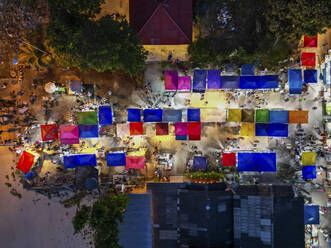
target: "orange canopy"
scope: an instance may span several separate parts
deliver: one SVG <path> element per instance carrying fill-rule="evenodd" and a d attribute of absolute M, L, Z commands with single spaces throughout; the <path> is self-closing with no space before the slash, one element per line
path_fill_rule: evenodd
<path fill-rule="evenodd" d="M 297 124 L 308 123 L 308 111 L 296 110 L 292 111 L 289 111 L 289 123 L 293 123 Z"/>

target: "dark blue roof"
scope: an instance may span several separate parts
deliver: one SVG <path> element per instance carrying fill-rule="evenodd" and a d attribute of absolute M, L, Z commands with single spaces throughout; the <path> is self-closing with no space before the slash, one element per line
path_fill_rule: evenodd
<path fill-rule="evenodd" d="M 98 125 L 79 125 L 79 134 L 80 138 L 97 138 L 99 136 L 98 133 Z"/>
<path fill-rule="evenodd" d="M 240 87 L 240 76 L 221 76 L 221 88 L 224 89 L 239 89 Z"/>
<path fill-rule="evenodd" d="M 304 82 L 307 83 L 317 83 L 317 70 L 305 70 L 304 73 Z"/>
<path fill-rule="evenodd" d="M 276 171 L 276 153 L 238 153 L 238 171 L 255 171 L 259 172 L 264 171 Z"/>
<path fill-rule="evenodd" d="M 112 110 L 111 106 L 100 106 L 99 109 L 99 124 L 102 125 L 112 125 Z"/>
<path fill-rule="evenodd" d="M 317 205 L 305 205 L 304 208 L 304 223 L 305 225 L 318 224 L 320 223 L 319 218 L 319 206 Z"/>
<path fill-rule="evenodd" d="M 141 110 L 139 109 L 129 109 L 127 110 L 128 112 L 128 122 L 140 122 L 141 120 Z"/>
<path fill-rule="evenodd" d="M 269 130 L 268 132 L 269 128 L 269 124 L 263 123 L 256 123 L 255 126 L 255 136 L 268 136 Z"/>
<path fill-rule="evenodd" d="M 208 78 L 207 85 L 208 89 L 220 89 L 220 70 L 208 70 Z"/>
<path fill-rule="evenodd" d="M 278 123 L 270 123 L 269 126 L 269 131 L 268 136 L 279 137 L 288 137 L 288 124 Z"/>
<path fill-rule="evenodd" d="M 200 122 L 200 109 L 188 109 L 187 112 L 187 121 L 190 122 Z"/>
<path fill-rule="evenodd" d="M 160 109 L 145 109 L 144 112 L 144 122 L 162 122 L 162 110 Z"/>
<path fill-rule="evenodd" d="M 108 153 L 107 156 L 107 166 L 125 166 L 126 164 L 125 153 Z"/>
<path fill-rule="evenodd" d="M 241 75 L 254 75 L 255 73 L 255 65 L 253 64 L 243 64 L 241 67 Z"/>
<path fill-rule="evenodd" d="M 289 111 L 285 110 L 270 110 L 269 113 L 269 122 L 272 123 L 288 123 L 289 117 Z"/>
<path fill-rule="evenodd" d="M 193 81 L 193 92 L 205 92 L 206 86 L 206 79 L 207 75 L 205 70 L 194 70 Z"/>

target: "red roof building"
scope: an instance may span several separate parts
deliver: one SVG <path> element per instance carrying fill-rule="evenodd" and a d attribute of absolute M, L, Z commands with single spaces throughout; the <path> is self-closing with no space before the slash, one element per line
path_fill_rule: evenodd
<path fill-rule="evenodd" d="M 130 25 L 136 29 L 143 45 L 175 45 L 190 44 L 192 40 L 192 0 L 130 0 Z"/>

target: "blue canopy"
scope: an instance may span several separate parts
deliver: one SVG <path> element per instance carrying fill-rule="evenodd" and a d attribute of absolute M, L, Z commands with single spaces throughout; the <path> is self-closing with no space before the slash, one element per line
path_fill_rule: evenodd
<path fill-rule="evenodd" d="M 187 140 L 187 135 L 176 135 L 175 140 Z"/>
<path fill-rule="evenodd" d="M 303 86 L 302 77 L 302 73 L 301 69 L 289 69 L 288 72 L 288 80 L 290 92 L 290 94 L 301 94 L 302 92 L 302 84 Z"/>
<path fill-rule="evenodd" d="M 111 106 L 99 106 L 99 116 L 98 114 L 99 124 L 102 125 L 112 125 L 112 110 Z"/>
<path fill-rule="evenodd" d="M 257 88 L 263 89 L 278 88 L 279 82 L 279 80 L 278 75 L 261 75 L 263 76 L 259 76 L 259 87 Z"/>
<path fill-rule="evenodd" d="M 107 156 L 107 166 L 125 166 L 126 164 L 125 153 L 108 153 Z"/>
<path fill-rule="evenodd" d="M 279 137 L 288 137 L 288 124 L 278 123 L 270 123 L 269 126 L 269 131 L 268 136 Z"/>
<path fill-rule="evenodd" d="M 316 179 L 316 166 L 312 165 L 308 165 L 310 166 L 303 166 L 302 171 L 302 175 L 303 179 Z"/>
<path fill-rule="evenodd" d="M 288 123 L 289 119 L 289 112 L 286 110 L 270 110 L 269 113 L 269 122 L 272 123 Z"/>
<path fill-rule="evenodd" d="M 94 154 L 84 154 L 80 155 L 76 155 L 64 156 L 64 167 L 65 169 L 74 168 L 77 166 L 96 166 L 97 164 L 96 159 L 96 155 Z"/>
<path fill-rule="evenodd" d="M 98 125 L 79 125 L 79 134 L 80 138 L 97 138 L 99 136 L 98 133 Z"/>
<path fill-rule="evenodd" d="M 319 211 L 319 206 L 317 205 L 304 205 L 304 224 L 307 225 L 316 224 L 316 225 L 320 224 Z"/>
<path fill-rule="evenodd" d="M 194 70 L 193 83 L 193 92 L 205 92 L 206 86 L 206 71 L 204 70 Z"/>
<path fill-rule="evenodd" d="M 255 89 L 259 88 L 259 76 L 241 76 L 240 79 L 240 89 Z"/>
<path fill-rule="evenodd" d="M 255 65 L 253 64 L 243 64 L 241 67 L 241 75 L 249 75 L 253 76 L 255 73 Z"/>
<path fill-rule="evenodd" d="M 220 70 L 208 70 L 208 80 L 207 85 L 208 89 L 220 89 Z"/>
<path fill-rule="evenodd" d="M 165 109 L 162 112 L 162 122 L 182 122 L 182 110 Z"/>
<path fill-rule="evenodd" d="M 317 83 L 317 70 L 305 70 L 304 73 L 304 82 L 307 83 Z"/>
<path fill-rule="evenodd" d="M 255 136 L 268 136 L 269 130 L 268 132 L 269 128 L 269 124 L 263 123 L 256 123 L 255 126 Z"/>
<path fill-rule="evenodd" d="M 221 76 L 221 89 L 239 89 L 240 87 L 240 76 Z"/>
<path fill-rule="evenodd" d="M 128 122 L 140 122 L 141 120 L 141 110 L 139 109 L 129 109 L 127 110 L 128 112 Z"/>
<path fill-rule="evenodd" d="M 255 171 L 259 172 L 264 171 L 270 171 L 275 172 L 276 170 L 276 153 L 238 153 L 238 171 Z"/>
<path fill-rule="evenodd" d="M 193 168 L 196 169 L 206 169 L 207 167 L 207 158 L 203 156 L 195 156 L 193 160 Z"/>
<path fill-rule="evenodd" d="M 188 109 L 187 112 L 187 121 L 190 122 L 200 122 L 200 109 Z"/>
<path fill-rule="evenodd" d="M 144 122 L 162 122 L 162 110 L 160 109 L 145 109 L 144 112 Z"/>

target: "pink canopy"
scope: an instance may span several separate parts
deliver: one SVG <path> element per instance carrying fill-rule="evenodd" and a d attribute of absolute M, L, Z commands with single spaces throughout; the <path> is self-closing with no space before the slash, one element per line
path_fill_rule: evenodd
<path fill-rule="evenodd" d="M 144 169 L 145 167 L 145 157 L 143 156 L 126 156 L 126 163 L 125 168 L 128 169 Z"/>
<path fill-rule="evenodd" d="M 178 77 L 178 90 L 191 90 L 191 77 L 189 76 L 182 76 Z"/>
<path fill-rule="evenodd" d="M 187 135 L 188 133 L 188 126 L 186 122 L 179 122 L 181 123 L 176 123 L 174 124 L 175 128 L 175 135 Z"/>
<path fill-rule="evenodd" d="M 77 125 L 61 125 L 60 128 L 60 134 L 61 144 L 79 144 L 79 129 Z"/>
<path fill-rule="evenodd" d="M 176 71 L 165 71 L 165 90 L 177 90 L 178 84 L 178 72 Z"/>

